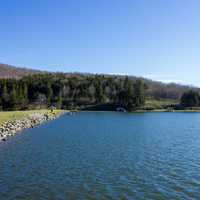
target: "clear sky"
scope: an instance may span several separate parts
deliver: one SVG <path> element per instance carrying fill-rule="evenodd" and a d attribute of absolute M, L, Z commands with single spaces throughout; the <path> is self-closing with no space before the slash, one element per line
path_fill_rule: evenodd
<path fill-rule="evenodd" d="M 5 0 L 0 2 L 0 62 L 20 66 L 45 70 L 70 72 L 74 71 L 98 73 L 108 73 L 127 74 L 147 77 L 155 80 L 172 81 L 200 86 L 200 0 Z"/>

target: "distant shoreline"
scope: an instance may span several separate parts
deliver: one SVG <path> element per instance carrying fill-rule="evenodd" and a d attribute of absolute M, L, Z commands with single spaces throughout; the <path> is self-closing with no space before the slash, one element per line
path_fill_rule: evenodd
<path fill-rule="evenodd" d="M 191 109 L 182 110 L 184 109 L 180 110 L 170 110 L 172 111 L 165 109 L 157 109 L 153 110 L 139 110 L 124 112 L 125 113 L 148 113 L 159 112 L 157 113 L 162 112 L 171 113 L 175 112 L 173 113 L 182 112 L 200 112 L 200 110 L 189 110 Z M 114 111 L 110 110 L 78 110 L 75 112 L 109 112 L 124 113 L 122 112 L 121 112 L 113 110 Z M 68 110 L 71 112 L 74 112 L 72 111 Z"/>
<path fill-rule="evenodd" d="M 48 110 L 18 111 L 6 111 L 0 112 L 0 120 L 3 120 L 3 121 L 4 122 L 0 121 L 0 141 L 6 141 L 8 137 L 13 136 L 19 132 L 23 131 L 25 129 L 32 128 L 47 121 L 56 119 L 57 118 L 66 113 L 85 112 L 106 112 L 127 113 L 131 114 L 138 113 L 188 113 L 200 113 L 200 110 L 198 109 L 173 110 L 161 109 L 157 109 L 153 110 L 137 110 L 129 112 L 120 112 L 116 111 L 96 110 L 56 110 L 52 112 Z M 15 113 L 18 113 L 13 119 L 12 114 L 15 115 Z M 7 116 L 7 119 L 3 119 Z"/>
<path fill-rule="evenodd" d="M 196 109 L 198 110 L 193 109 L 195 110 L 187 109 L 183 110 L 185 109 L 178 110 L 174 110 L 162 109 L 156 109 L 154 110 L 140 110 L 132 111 L 137 113 L 140 112 L 146 112 L 144 113 L 149 112 L 167 112 L 171 113 L 176 112 L 200 112 L 200 110 Z"/>

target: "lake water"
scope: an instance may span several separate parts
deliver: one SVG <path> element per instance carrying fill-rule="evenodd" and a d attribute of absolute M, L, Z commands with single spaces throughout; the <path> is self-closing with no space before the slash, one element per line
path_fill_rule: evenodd
<path fill-rule="evenodd" d="M 0 200 L 71 200 L 76 199 L 101 200 L 152 199 L 200 199 L 200 113 L 145 113 L 136 114 L 104 112 L 100 113 L 90 112 L 85 112 L 72 115 L 64 115 L 58 119 L 47 123 L 33 129 L 26 130 L 19 134 L 0 144 Z"/>

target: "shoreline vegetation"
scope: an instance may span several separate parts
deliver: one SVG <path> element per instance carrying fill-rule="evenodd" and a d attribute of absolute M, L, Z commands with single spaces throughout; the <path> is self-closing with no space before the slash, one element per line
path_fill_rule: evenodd
<path fill-rule="evenodd" d="M 162 85 L 151 82 L 141 78 L 136 78 L 129 76 L 118 76 L 82 74 L 44 73 L 46 74 L 36 74 L 25 76 L 19 79 L 11 78 L 0 78 L 0 141 L 5 140 L 9 137 L 27 128 L 31 128 L 49 120 L 52 120 L 58 117 L 67 110 L 70 112 L 77 111 L 113 111 L 137 113 L 152 112 L 200 112 L 200 90 L 196 88 L 184 87 L 171 84 L 167 85 Z"/>
<path fill-rule="evenodd" d="M 11 136 L 13 136 L 18 133 L 24 130 L 25 129 L 32 128 L 41 124 L 47 121 L 53 120 L 57 118 L 61 115 L 68 111 L 62 110 L 56 110 L 52 111 L 46 110 L 32 110 L 30 111 L 14 111 L 0 112 L 0 141 L 5 141 Z"/>
<path fill-rule="evenodd" d="M 135 78 L 127 76 L 88 75 L 80 74 L 72 74 L 68 75 L 60 73 L 55 74 L 48 73 L 44 74 L 40 74 L 25 76 L 20 79 L 16 79 L 12 78 L 8 79 L 0 79 L 0 110 L 3 111 L 28 110 L 34 110 L 45 109 L 53 107 L 56 109 L 71 110 L 79 110 L 114 111 L 118 108 L 122 108 L 130 112 L 138 110 L 155 110 L 159 109 L 179 110 L 186 109 L 190 107 L 200 107 L 200 98 L 199 91 L 194 88 L 193 90 L 187 87 L 180 91 L 181 86 L 177 87 L 174 85 L 162 85 L 152 86 L 152 83 L 142 79 L 143 78 Z"/>

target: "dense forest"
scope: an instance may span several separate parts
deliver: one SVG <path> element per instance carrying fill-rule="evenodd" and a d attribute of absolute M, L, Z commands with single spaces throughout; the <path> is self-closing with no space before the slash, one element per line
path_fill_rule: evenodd
<path fill-rule="evenodd" d="M 0 110 L 20 110 L 29 109 L 44 108 L 53 106 L 57 108 L 70 109 L 116 110 L 117 107 L 123 107 L 128 110 L 145 109 L 145 110 L 162 109 L 182 109 L 186 107 L 200 107 L 200 97 L 199 95 L 200 89 L 196 87 L 186 86 L 173 83 L 167 84 L 133 76 L 111 75 L 98 75 L 83 73 L 53 73 L 23 68 L 19 68 L 4 64 L 0 64 Z"/>
<path fill-rule="evenodd" d="M 187 86 L 174 83 L 165 84 L 165 83 L 160 82 L 140 77 L 132 76 L 128 76 L 128 77 L 131 81 L 135 81 L 139 79 L 143 81 L 148 87 L 146 91 L 147 96 L 150 96 L 157 100 L 164 99 L 172 99 L 176 100 L 180 99 L 183 93 L 191 89 L 195 91 L 200 92 L 200 89 L 196 87 L 191 86 Z M 2 78 L 6 79 L 10 78 L 15 79 L 20 79 L 24 77 L 24 76 L 38 74 L 44 74 L 48 73 L 48 72 L 26 68 L 17 67 L 5 64 L 0 64 L 0 79 Z M 78 79 L 84 79 L 88 77 L 94 78 L 96 76 L 94 74 L 80 73 L 63 73 L 63 74 L 66 78 L 75 77 Z M 104 77 L 107 78 L 122 79 L 126 77 L 122 75 L 109 75 L 105 74 Z M 52 73 L 55 74 L 57 73 Z"/>
<path fill-rule="evenodd" d="M 194 90 L 190 90 L 186 92 L 182 95 L 180 102 L 180 106 L 185 107 L 200 107 L 200 96 L 199 92 L 193 91 Z"/>
<path fill-rule="evenodd" d="M 145 92 L 147 88 L 146 84 L 141 80 L 132 80 L 127 77 L 120 78 L 118 77 L 106 77 L 102 75 L 88 76 L 72 76 L 68 77 L 64 74 L 50 74 L 46 73 L 44 74 L 38 74 L 26 76 L 20 79 L 0 79 L 0 105 L 2 110 L 16 110 L 48 107 L 53 106 L 57 108 L 72 109 L 83 109 L 89 106 L 103 104 L 111 104 L 115 106 L 120 106 L 125 108 L 128 110 L 134 110 L 145 104 Z"/>

